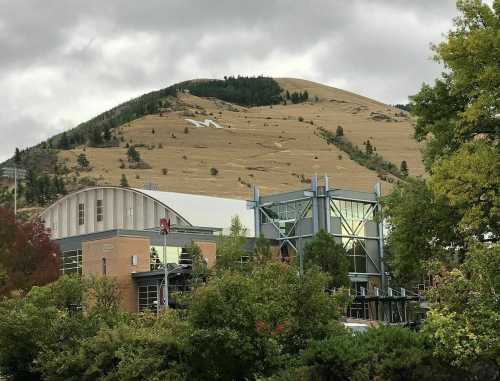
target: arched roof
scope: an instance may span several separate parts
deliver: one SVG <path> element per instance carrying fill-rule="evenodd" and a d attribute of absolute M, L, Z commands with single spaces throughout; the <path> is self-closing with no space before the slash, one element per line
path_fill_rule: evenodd
<path fill-rule="evenodd" d="M 179 193 L 148 190 L 133 188 L 127 188 L 108 186 L 96 187 L 85 188 L 67 195 L 55 202 L 42 212 L 42 216 L 50 209 L 67 198 L 82 192 L 99 189 L 120 189 L 136 193 L 142 194 L 156 201 L 173 212 L 188 224 L 192 226 L 220 228 L 226 230 L 230 227 L 231 219 L 236 215 L 239 217 L 242 224 L 247 230 L 247 236 L 254 236 L 254 211 L 247 209 L 247 202 L 243 200 Z"/>
<path fill-rule="evenodd" d="M 168 207 L 188 221 L 192 226 L 211 227 L 225 229 L 229 228 L 232 218 L 237 215 L 245 228 L 247 228 L 247 235 L 254 236 L 254 211 L 247 208 L 247 202 L 242 200 L 216 197 L 181 193 L 136 189 L 136 191 L 143 193 Z"/>

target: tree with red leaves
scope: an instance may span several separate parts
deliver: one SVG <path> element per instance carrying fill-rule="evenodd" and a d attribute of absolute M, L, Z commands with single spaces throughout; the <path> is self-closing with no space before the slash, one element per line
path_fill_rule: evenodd
<path fill-rule="evenodd" d="M 31 287 L 47 284 L 57 279 L 59 271 L 59 248 L 50 238 L 42 221 L 38 219 L 27 222 L 18 222 L 10 209 L 0 208 L 0 295 L 7 295 L 14 290 L 28 291 Z"/>

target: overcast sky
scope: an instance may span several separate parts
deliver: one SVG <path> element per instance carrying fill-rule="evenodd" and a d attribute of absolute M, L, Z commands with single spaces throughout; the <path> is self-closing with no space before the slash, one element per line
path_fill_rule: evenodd
<path fill-rule="evenodd" d="M 80 0 L 0 0 L 0 161 L 10 156 L 16 147 L 27 147 L 88 119 L 124 101 L 147 92 L 184 80 L 196 78 L 219 78 L 230 74 L 282 76 L 304 78 L 355 92 L 389 103 L 407 102 L 407 96 L 415 93 L 423 82 L 433 81 L 442 68 L 431 60 L 430 43 L 441 41 L 456 14 L 454 0 L 332 0 L 290 1 L 278 0 L 226 1 L 152 0 Z"/>

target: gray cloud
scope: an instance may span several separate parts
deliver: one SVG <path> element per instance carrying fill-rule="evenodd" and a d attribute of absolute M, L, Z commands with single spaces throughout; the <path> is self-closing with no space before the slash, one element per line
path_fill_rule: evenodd
<path fill-rule="evenodd" d="M 437 1 L 384 0 L 362 1 L 337 0 L 295 1 L 286 0 L 222 1 L 155 0 L 145 1 L 78 1 L 0 0 L 0 102 L 2 110 L 0 161 L 10 156 L 15 147 L 26 147 L 85 120 L 119 103 L 145 92 L 183 80 L 202 77 L 221 77 L 228 74 L 257 74 L 300 77 L 325 83 L 363 94 L 388 103 L 405 102 L 408 95 L 416 92 L 423 81 L 431 81 L 442 69 L 430 60 L 429 42 L 438 42 L 449 28 L 456 12 L 453 0 Z"/>

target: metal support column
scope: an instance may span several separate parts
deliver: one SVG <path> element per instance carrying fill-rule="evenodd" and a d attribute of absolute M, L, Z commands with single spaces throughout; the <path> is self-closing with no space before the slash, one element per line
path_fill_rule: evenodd
<path fill-rule="evenodd" d="M 260 221 L 261 221 L 259 204 L 260 200 L 260 192 L 258 187 L 254 185 L 252 191 L 253 200 L 254 204 L 253 208 L 254 210 L 254 218 L 255 232 L 255 236 L 256 238 L 260 237 Z"/>
<path fill-rule="evenodd" d="M 331 228 L 331 220 L 330 201 L 329 184 L 329 180 L 327 175 L 325 174 L 324 178 L 325 194 L 325 206 L 324 208 L 326 216 L 325 214 L 326 231 L 330 234 L 332 233 Z"/>
<path fill-rule="evenodd" d="M 385 274 L 384 251 L 384 239 L 383 224 L 383 220 L 380 212 L 381 212 L 380 200 L 381 194 L 381 185 L 378 181 L 375 186 L 375 192 L 377 199 L 377 212 L 379 213 L 378 218 L 379 218 L 378 227 L 379 249 L 380 264 L 381 280 L 381 288 L 385 290 L 386 284 Z"/>
<path fill-rule="evenodd" d="M 316 234 L 319 230 L 319 214 L 318 205 L 317 190 L 318 186 L 317 181 L 317 177 L 316 175 L 312 177 L 311 185 L 312 197 L 312 206 L 313 228 L 313 234 Z"/>

